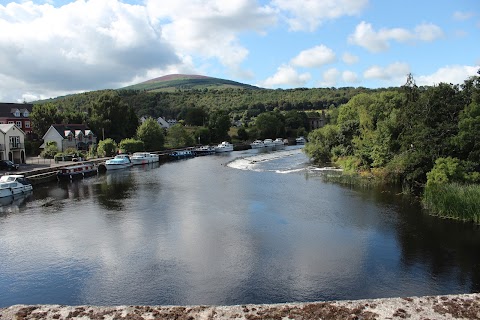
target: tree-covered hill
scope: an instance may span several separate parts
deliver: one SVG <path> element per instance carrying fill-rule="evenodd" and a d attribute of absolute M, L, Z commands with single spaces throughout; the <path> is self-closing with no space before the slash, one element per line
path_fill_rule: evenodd
<path fill-rule="evenodd" d="M 183 90 L 204 90 L 215 89 L 219 90 L 228 88 L 237 89 L 245 89 L 260 90 L 260 88 L 250 85 L 224 79 L 210 77 L 201 75 L 173 74 L 152 79 L 144 82 L 119 89 L 120 90 L 133 90 L 163 92 L 169 92 Z"/>

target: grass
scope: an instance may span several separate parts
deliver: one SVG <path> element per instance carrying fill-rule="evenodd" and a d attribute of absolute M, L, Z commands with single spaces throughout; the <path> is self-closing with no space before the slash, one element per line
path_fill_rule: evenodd
<path fill-rule="evenodd" d="M 480 185 L 466 185 L 455 183 L 448 183 L 444 184 L 426 185 L 423 196 L 423 203 L 425 208 L 429 210 L 431 214 L 440 216 L 446 218 L 450 218 L 465 221 L 470 221 L 480 225 Z"/>

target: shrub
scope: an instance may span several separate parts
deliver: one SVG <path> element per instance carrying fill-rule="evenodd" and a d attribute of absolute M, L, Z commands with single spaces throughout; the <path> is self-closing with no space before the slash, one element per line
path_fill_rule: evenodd
<path fill-rule="evenodd" d="M 123 139 L 119 144 L 119 148 L 124 152 L 129 153 L 133 153 L 142 151 L 145 149 L 143 141 L 131 138 L 126 138 L 128 139 Z"/>
<path fill-rule="evenodd" d="M 113 139 L 109 138 L 108 139 L 102 140 L 99 143 L 97 149 L 97 153 L 101 156 L 105 157 L 106 156 L 113 156 L 117 150 L 117 145 Z"/>

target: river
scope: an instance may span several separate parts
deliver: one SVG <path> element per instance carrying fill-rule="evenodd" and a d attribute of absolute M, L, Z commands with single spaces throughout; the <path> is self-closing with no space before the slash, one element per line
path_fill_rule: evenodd
<path fill-rule="evenodd" d="M 399 194 L 395 189 L 355 188 L 324 182 L 321 170 L 310 165 L 298 147 L 288 147 L 281 151 L 261 153 L 257 150 L 247 150 L 147 166 L 139 166 L 70 183 L 54 183 L 37 186 L 31 196 L 0 206 L 0 307 L 16 304 L 117 305 L 180 305 L 207 304 L 222 305 L 372 298 L 480 292 L 480 229 L 475 225 L 440 219 L 425 214 L 416 200 Z"/>

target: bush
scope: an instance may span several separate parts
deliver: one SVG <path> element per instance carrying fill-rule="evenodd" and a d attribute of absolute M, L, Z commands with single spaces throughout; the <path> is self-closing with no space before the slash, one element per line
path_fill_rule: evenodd
<path fill-rule="evenodd" d="M 465 182 L 478 182 L 480 177 L 480 173 L 474 171 L 474 164 L 470 162 L 457 159 L 457 158 L 448 157 L 446 158 L 438 158 L 435 162 L 435 164 L 431 171 L 427 173 L 427 185 L 438 184 L 442 184 L 452 182 L 464 183 Z"/>
<path fill-rule="evenodd" d="M 108 139 L 102 140 L 99 143 L 97 149 L 97 154 L 103 157 L 107 156 L 108 157 L 112 156 L 116 153 L 117 149 L 117 145 L 113 139 L 109 138 Z"/>
<path fill-rule="evenodd" d="M 55 142 L 53 141 L 49 141 L 51 142 L 47 142 L 46 146 L 40 155 L 44 158 L 47 158 L 52 159 L 59 151 Z"/>
<path fill-rule="evenodd" d="M 143 141 L 131 138 L 126 138 L 128 139 L 124 139 L 119 143 L 119 147 L 123 152 L 128 153 L 132 153 L 139 152 L 145 150 Z"/>

